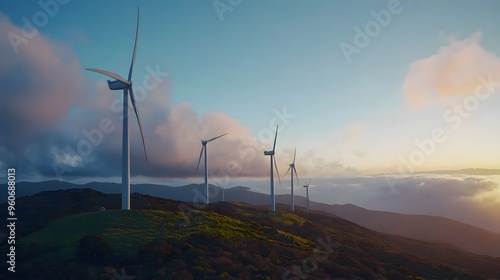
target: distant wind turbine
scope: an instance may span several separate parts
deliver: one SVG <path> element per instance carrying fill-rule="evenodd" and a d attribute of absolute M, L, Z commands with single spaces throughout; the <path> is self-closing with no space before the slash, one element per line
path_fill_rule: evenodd
<path fill-rule="evenodd" d="M 279 173 L 274 155 L 275 155 L 275 150 L 277 137 L 278 131 L 278 127 L 277 125 L 275 136 L 273 147 L 274 148 L 270 151 L 264 151 L 264 155 L 269 156 L 270 156 L 270 172 L 271 192 L 271 211 L 275 213 L 275 200 L 274 185 L 274 181 L 273 162 L 277 172 L 280 185 L 281 185 L 279 174 Z"/>
<path fill-rule="evenodd" d="M 293 186 L 294 176 L 294 171 L 297 181 L 298 185 L 300 183 L 298 177 L 295 165 L 296 153 L 296 148 L 295 148 L 293 161 L 294 162 L 289 165 L 289 168 L 286 173 L 285 176 L 287 175 L 290 170 L 291 172 L 291 211 L 294 212 L 294 190 Z"/>
<path fill-rule="evenodd" d="M 139 125 L 145 156 L 147 162 L 147 155 L 139 112 L 135 100 L 132 84 L 132 74 L 136 56 L 137 43 L 139 26 L 139 9 L 138 7 L 137 16 L 137 23 L 133 53 L 131 64 L 127 80 L 117 74 L 108 71 L 92 68 L 86 68 L 86 70 L 100 73 L 116 80 L 108 80 L 107 82 L 110 90 L 123 90 L 123 127 L 122 150 L 122 210 L 130 210 L 130 149 L 129 138 L 128 105 L 129 95 Z"/>
<path fill-rule="evenodd" d="M 311 178 L 308 183 L 302 187 L 306 188 L 306 207 L 308 213 L 309 211 L 309 198 L 308 189 L 310 184 L 312 180 Z"/>
<path fill-rule="evenodd" d="M 205 182 L 206 194 L 206 204 L 209 204 L 209 199 L 208 180 L 208 171 L 207 152 L 206 147 L 207 143 L 208 143 L 215 140 L 228 134 L 230 132 L 223 134 L 208 140 L 201 140 L 200 138 L 202 146 L 198 163 L 197 170 L 198 172 L 200 163 L 203 153 L 205 154 L 204 159 L 205 170 L 204 171 Z"/>

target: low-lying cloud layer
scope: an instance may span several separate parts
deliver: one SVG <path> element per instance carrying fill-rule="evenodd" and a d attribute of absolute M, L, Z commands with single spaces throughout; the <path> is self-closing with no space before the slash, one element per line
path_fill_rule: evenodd
<path fill-rule="evenodd" d="M 315 180 L 314 186 L 310 188 L 310 195 L 312 200 L 333 204 L 344 204 L 351 203 L 369 209 L 411 214 L 437 215 L 453 219 L 500 233 L 500 218 L 497 214 L 500 210 L 500 176 L 441 175 L 429 174 L 420 174 L 412 177 L 388 176 L 373 176 Z"/>

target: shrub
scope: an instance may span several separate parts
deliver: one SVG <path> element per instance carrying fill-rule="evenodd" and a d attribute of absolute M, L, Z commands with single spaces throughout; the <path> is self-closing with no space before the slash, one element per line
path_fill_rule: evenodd
<path fill-rule="evenodd" d="M 139 260 L 143 263 L 155 267 L 162 267 L 167 261 L 171 260 L 172 247 L 166 240 L 162 239 L 155 239 L 144 246 L 139 250 L 138 255 Z"/>
<path fill-rule="evenodd" d="M 98 264 L 102 264 L 106 262 L 107 257 L 112 253 L 112 248 L 110 244 L 105 239 L 98 235 L 86 235 L 80 239 L 78 246 L 78 257 L 80 261 L 94 265 Z"/>
<path fill-rule="evenodd" d="M 204 271 L 203 267 L 199 266 L 196 266 L 192 268 L 191 271 L 194 277 L 198 278 L 202 278 L 206 276 L 205 269 Z"/>

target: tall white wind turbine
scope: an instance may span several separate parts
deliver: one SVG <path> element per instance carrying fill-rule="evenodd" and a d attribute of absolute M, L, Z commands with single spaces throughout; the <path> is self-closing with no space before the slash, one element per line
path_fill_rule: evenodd
<path fill-rule="evenodd" d="M 311 178 L 308 183 L 302 187 L 306 188 L 306 207 L 308 213 L 309 211 L 309 196 L 308 189 L 310 184 L 312 180 Z"/>
<path fill-rule="evenodd" d="M 294 172 L 297 180 L 298 185 L 299 183 L 299 181 L 295 165 L 296 153 L 296 149 L 295 147 L 293 162 L 290 164 L 288 169 L 285 175 L 288 174 L 289 171 L 291 171 L 291 211 L 294 212 L 294 187 L 293 189 L 294 174 Z"/>
<path fill-rule="evenodd" d="M 277 137 L 278 131 L 278 127 L 277 125 L 275 136 L 273 147 L 274 148 L 270 151 L 264 151 L 264 155 L 269 156 L 270 156 L 270 175 L 271 191 L 270 189 L 271 195 L 270 194 L 271 200 L 271 211 L 275 213 L 275 200 L 274 185 L 274 181 L 273 162 L 277 172 L 280 185 L 281 185 L 279 174 L 279 173 L 274 155 L 275 155 L 275 150 Z"/>
<path fill-rule="evenodd" d="M 130 210 L 130 152 L 129 135 L 128 106 L 129 108 L 128 101 L 130 96 L 131 101 L 138 123 L 141 135 L 145 156 L 147 162 L 147 156 L 140 116 L 135 100 L 132 84 L 132 74 L 136 56 L 137 43 L 139 26 L 139 9 L 138 7 L 137 16 L 137 23 L 133 53 L 130 69 L 129 70 L 128 79 L 125 79 L 119 75 L 108 71 L 92 68 L 86 68 L 86 70 L 96 72 L 105 75 L 114 79 L 106 81 L 110 90 L 123 90 L 123 127 L 122 150 L 122 210 Z"/>
<path fill-rule="evenodd" d="M 206 199 L 206 204 L 209 204 L 209 198 L 208 179 L 208 169 L 207 152 L 206 147 L 207 143 L 208 143 L 215 140 L 228 134 L 230 132 L 223 134 L 208 140 L 201 140 L 202 147 L 201 150 L 198 163 L 197 170 L 198 172 L 200 163 L 203 154 L 204 152 L 204 163 L 205 167 L 204 174 L 205 179 Z"/>

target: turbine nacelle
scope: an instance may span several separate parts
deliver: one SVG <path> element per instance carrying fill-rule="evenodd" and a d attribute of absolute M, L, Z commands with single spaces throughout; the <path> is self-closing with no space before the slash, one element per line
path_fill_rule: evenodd
<path fill-rule="evenodd" d="M 216 137 L 212 138 L 208 140 L 203 140 L 201 139 L 195 134 L 201 141 L 202 146 L 198 163 L 197 170 L 198 172 L 199 168 L 199 167 L 203 153 L 205 152 L 205 158 L 206 156 L 206 145 L 210 142 L 222 137 L 228 134 L 230 132 L 223 134 Z M 205 167 L 206 169 L 206 166 Z"/>
<path fill-rule="evenodd" d="M 264 151 L 264 155 L 268 156 L 273 155 L 276 153 L 273 151 Z"/>
<path fill-rule="evenodd" d="M 305 185 L 303 185 L 303 187 L 308 188 L 309 187 L 312 180 L 311 178 L 308 183 Z"/>
<path fill-rule="evenodd" d="M 127 89 L 132 86 L 132 82 L 130 81 L 129 83 L 125 83 L 121 81 L 117 80 L 107 80 L 108 86 L 110 90 L 120 90 Z"/>

